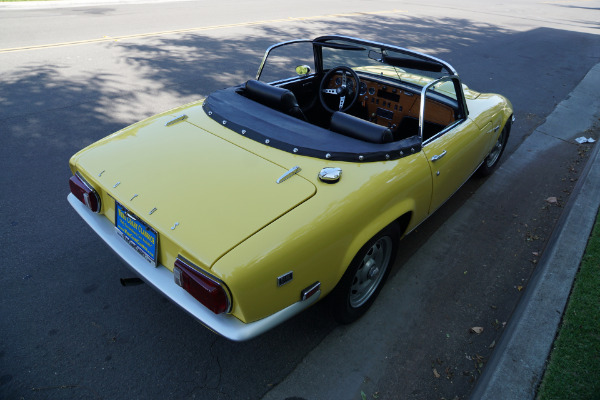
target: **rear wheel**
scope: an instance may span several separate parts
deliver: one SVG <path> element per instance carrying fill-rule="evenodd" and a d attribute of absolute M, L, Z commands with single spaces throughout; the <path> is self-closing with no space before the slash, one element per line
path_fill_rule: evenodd
<path fill-rule="evenodd" d="M 380 232 L 365 244 L 357 254 L 334 290 L 331 294 L 330 298 L 333 316 L 338 322 L 346 324 L 353 322 L 362 316 L 370 307 L 377 297 L 389 274 L 395 258 L 400 234 L 398 228 L 395 224 L 389 226 Z"/>
<path fill-rule="evenodd" d="M 497 167 L 499 163 L 499 160 L 505 148 L 508 138 L 509 134 L 508 127 L 508 122 L 504 127 L 496 142 L 494 146 L 482 164 L 477 171 L 477 174 L 482 177 L 490 175 Z"/>

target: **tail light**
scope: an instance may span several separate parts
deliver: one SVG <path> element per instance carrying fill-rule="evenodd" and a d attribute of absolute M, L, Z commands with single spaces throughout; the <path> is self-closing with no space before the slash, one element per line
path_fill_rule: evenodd
<path fill-rule="evenodd" d="M 226 313 L 231 310 L 231 304 L 229 292 L 224 283 L 200 271 L 189 263 L 178 257 L 175 262 L 173 271 L 175 283 L 180 286 L 206 307 L 216 314 Z"/>
<path fill-rule="evenodd" d="M 92 186 L 88 184 L 82 176 L 78 173 L 77 173 L 69 179 L 70 190 L 73 195 L 77 198 L 84 204 L 92 211 L 96 213 L 100 212 L 101 206 L 101 202 L 98 193 L 94 190 Z"/>

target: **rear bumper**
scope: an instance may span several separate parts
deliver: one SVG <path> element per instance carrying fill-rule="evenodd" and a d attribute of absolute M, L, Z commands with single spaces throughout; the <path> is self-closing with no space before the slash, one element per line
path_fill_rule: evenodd
<path fill-rule="evenodd" d="M 92 212 L 73 195 L 69 193 L 68 198 L 69 203 L 85 221 L 128 266 L 139 275 L 142 279 L 193 316 L 211 330 L 231 340 L 242 341 L 253 338 L 271 329 L 315 303 L 321 295 L 320 291 L 305 301 L 299 301 L 263 319 L 249 323 L 244 323 L 231 314 L 215 314 L 204 306 L 183 289 L 174 283 L 172 271 L 161 265 L 154 267 L 139 255 L 133 248 L 117 235 L 114 225 L 104 216 Z"/>

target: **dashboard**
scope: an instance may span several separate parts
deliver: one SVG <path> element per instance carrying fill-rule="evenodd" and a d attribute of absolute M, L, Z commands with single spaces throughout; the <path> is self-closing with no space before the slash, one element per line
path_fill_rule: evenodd
<path fill-rule="evenodd" d="M 384 82 L 369 79 L 362 76 L 359 88 L 359 95 L 357 101 L 366 113 L 368 120 L 379 125 L 390 127 L 392 130 L 396 127 L 400 125 L 401 120 L 405 117 L 419 118 L 420 108 L 420 93 L 411 92 L 402 88 L 392 86 Z M 425 117 L 426 121 L 445 126 L 455 121 L 453 108 L 429 98 L 427 98 L 425 108 Z M 330 83 L 329 87 L 333 88 L 341 86 L 341 76 L 336 76 Z M 355 83 L 353 79 L 348 79 L 347 83 L 350 88 L 354 90 Z"/>

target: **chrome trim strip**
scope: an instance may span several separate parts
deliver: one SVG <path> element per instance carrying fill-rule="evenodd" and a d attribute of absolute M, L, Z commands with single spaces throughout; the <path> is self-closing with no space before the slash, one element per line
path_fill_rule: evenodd
<path fill-rule="evenodd" d="M 75 171 L 75 176 L 79 178 L 81 181 L 90 191 L 95 192 L 95 190 L 87 181 L 79 171 Z"/>
<path fill-rule="evenodd" d="M 462 85 L 460 78 L 456 75 L 448 75 L 450 76 L 445 76 L 431 82 L 423 87 L 421 91 L 420 107 L 419 118 L 419 134 L 422 141 L 423 139 L 424 119 L 425 107 L 426 93 L 428 89 L 437 84 L 445 81 L 449 81 L 453 82 L 454 78 L 458 81 L 458 85 L 460 89 L 461 93 L 456 92 L 457 98 L 457 102 L 459 106 L 465 114 L 462 118 L 466 118 L 468 115 L 468 110 L 465 103 L 463 90 Z"/>
<path fill-rule="evenodd" d="M 75 171 L 75 176 L 80 179 L 81 182 L 89 189 L 91 194 L 93 194 L 98 204 L 98 211 L 95 212 L 99 214 L 102 210 L 102 203 L 101 198 L 98 193 L 94 188 L 83 176 L 79 171 Z M 82 204 L 79 200 L 75 199 L 81 204 Z"/>
<path fill-rule="evenodd" d="M 115 233 L 113 224 L 106 217 L 94 213 L 86 207 L 73 195 L 69 194 L 67 198 L 71 205 L 84 220 L 129 267 L 135 272 L 146 282 L 189 313 L 207 327 L 219 334 L 231 340 L 242 341 L 253 338 L 269 330 L 314 304 L 320 296 L 320 291 L 305 302 L 299 301 L 265 318 L 248 324 L 244 323 L 231 314 L 222 314 L 216 315 L 205 307 L 182 288 L 174 282 L 172 271 L 161 265 L 153 268 L 130 246 Z"/>
<path fill-rule="evenodd" d="M 458 125 L 465 121 L 467 119 L 459 119 L 454 122 L 446 127 L 435 135 L 423 142 L 422 146 L 424 147 L 444 134 Z"/>

